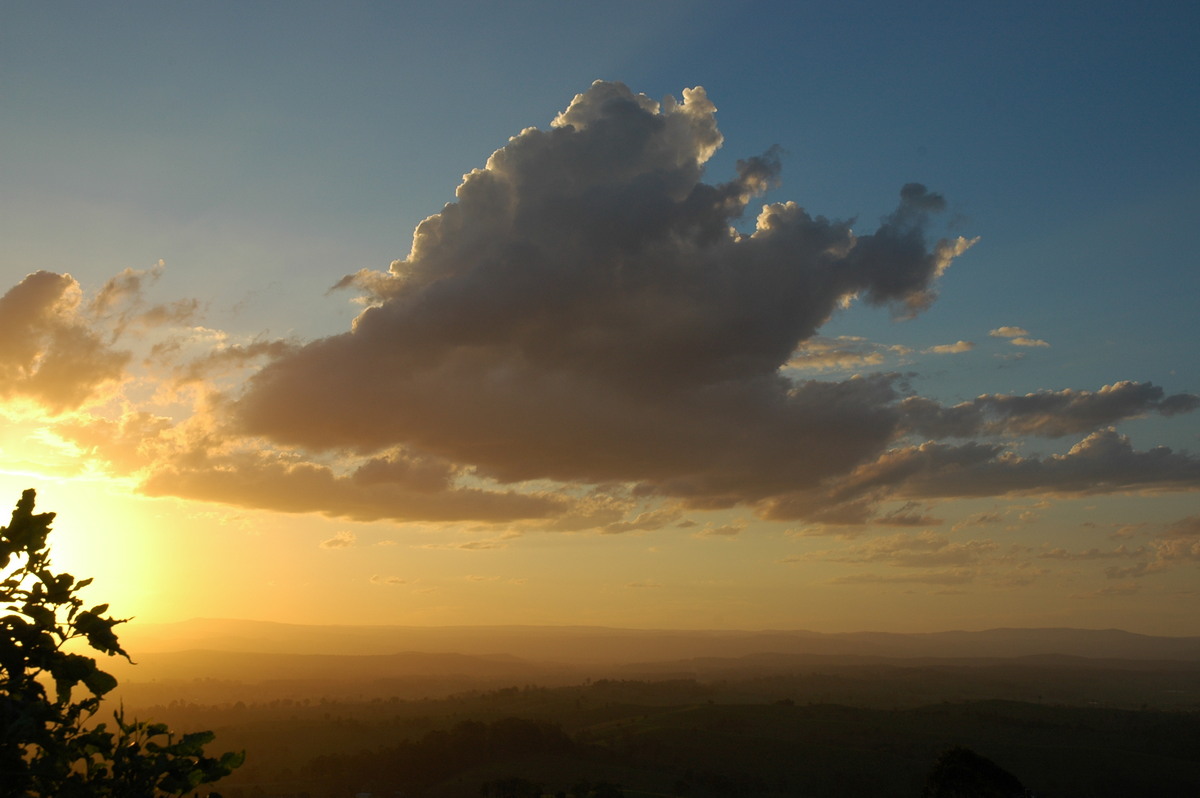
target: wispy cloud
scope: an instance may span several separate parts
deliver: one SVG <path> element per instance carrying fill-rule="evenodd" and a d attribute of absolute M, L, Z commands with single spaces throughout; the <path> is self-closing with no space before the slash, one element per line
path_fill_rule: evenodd
<path fill-rule="evenodd" d="M 341 530 L 332 537 L 323 541 L 319 544 L 321 548 L 330 549 L 339 549 L 352 547 L 357 544 L 357 535 L 351 531 L 345 530 Z"/>

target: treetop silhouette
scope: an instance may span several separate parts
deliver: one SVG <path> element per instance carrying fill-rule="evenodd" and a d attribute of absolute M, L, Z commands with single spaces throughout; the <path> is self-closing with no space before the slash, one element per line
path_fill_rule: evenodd
<path fill-rule="evenodd" d="M 7 527 L 0 528 L 0 596 L 5 614 L 0 619 L 0 796 L 75 798 L 98 796 L 141 798 L 184 794 L 229 774 L 243 763 L 244 753 L 225 753 L 214 759 L 202 750 L 215 736 L 207 731 L 175 735 L 163 724 L 126 720 L 122 707 L 113 713 L 115 727 L 93 721 L 104 696 L 117 687 L 117 679 L 100 668 L 94 658 L 67 650 L 67 644 L 77 640 L 103 655 L 130 658 L 119 642 L 114 628 L 129 619 L 113 618 L 106 603 L 86 608 L 78 592 L 92 581 L 53 571 L 47 540 L 55 513 L 34 513 L 35 490 L 24 490 Z"/>

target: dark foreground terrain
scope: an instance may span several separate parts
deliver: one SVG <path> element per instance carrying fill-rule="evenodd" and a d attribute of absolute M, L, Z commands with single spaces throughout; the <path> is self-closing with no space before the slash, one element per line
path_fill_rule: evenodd
<path fill-rule="evenodd" d="M 587 795 L 587 785 L 619 785 L 627 795 L 722 796 L 918 796 L 937 755 L 955 746 L 968 746 L 1009 771 L 1040 796 L 1180 796 L 1200 794 L 1200 717 L 1183 713 L 1055 707 L 996 701 L 955 703 L 899 711 L 827 705 L 708 703 L 703 694 L 719 697 L 720 691 L 683 684 L 624 683 L 548 691 L 534 689 L 469 698 L 403 704 L 300 706 L 236 710 L 218 733 L 223 744 L 246 747 L 249 763 L 221 786 L 225 796 L 349 796 L 364 792 L 386 795 L 478 796 L 485 784 L 517 779 L 538 785 L 537 793 Z M 665 702 L 672 693 L 681 704 Z"/>
<path fill-rule="evenodd" d="M 246 749 L 247 764 L 218 786 L 225 798 L 261 796 L 541 796 L 818 796 L 921 796 L 939 756 L 958 748 L 991 761 L 1000 773 L 1042 798 L 1200 795 L 1200 662 L 1193 655 L 1195 641 L 1137 641 L 1140 648 L 1079 650 L 1067 655 L 1008 639 L 1015 656 L 997 656 L 987 632 L 963 648 L 961 639 L 927 657 L 915 648 L 897 656 L 895 640 L 884 655 L 850 653 L 698 651 L 672 645 L 666 658 L 633 661 L 610 655 L 602 662 L 528 660 L 507 653 L 435 655 L 428 652 L 329 655 L 198 651 L 146 656 L 136 670 L 149 681 L 124 674 L 126 708 L 181 728 L 214 728 L 220 749 Z M 177 659 L 208 675 L 166 678 L 164 667 Z"/>

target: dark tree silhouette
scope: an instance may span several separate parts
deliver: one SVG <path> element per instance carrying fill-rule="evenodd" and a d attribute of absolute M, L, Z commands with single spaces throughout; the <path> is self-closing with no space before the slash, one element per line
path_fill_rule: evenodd
<path fill-rule="evenodd" d="M 113 629 L 125 620 L 111 617 L 106 603 L 86 609 L 78 592 L 92 581 L 53 571 L 47 539 L 55 513 L 34 514 L 35 490 L 25 490 L 14 511 L 10 525 L 0 529 L 0 596 L 5 614 L 0 620 L 0 796 L 39 798 L 91 798 L 95 796 L 138 798 L 184 794 L 227 775 L 241 764 L 245 755 L 229 753 L 213 759 L 202 750 L 215 736 L 207 731 L 175 736 L 165 725 L 126 720 L 123 709 L 114 713 L 115 729 L 93 720 L 104 696 L 117 686 L 116 678 L 99 668 L 94 658 L 66 650 L 69 642 L 79 640 L 101 654 L 128 658 Z"/>
<path fill-rule="evenodd" d="M 928 776 L 923 795 L 927 798 L 1022 798 L 1026 795 L 1024 786 L 1014 775 L 969 748 L 955 747 L 942 753 Z"/>

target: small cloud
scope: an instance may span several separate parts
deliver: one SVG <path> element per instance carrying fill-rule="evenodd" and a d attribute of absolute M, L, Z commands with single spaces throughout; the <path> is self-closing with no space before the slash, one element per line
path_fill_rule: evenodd
<path fill-rule="evenodd" d="M 371 584 L 390 585 L 398 585 L 407 584 L 408 580 L 395 576 L 372 575 L 369 580 Z"/>
<path fill-rule="evenodd" d="M 1009 338 L 1009 339 L 1029 336 L 1028 331 L 1023 328 L 1014 326 L 1003 326 L 989 331 L 989 336 L 1000 338 Z"/>
<path fill-rule="evenodd" d="M 875 525 L 893 526 L 931 526 L 943 524 L 943 520 L 920 512 L 919 505 L 915 502 L 908 502 L 903 506 L 872 520 Z"/>
<path fill-rule="evenodd" d="M 955 354 L 970 351 L 975 348 L 975 344 L 968 341 L 960 340 L 952 344 L 937 345 L 923 350 L 924 353 L 933 354 Z"/>
<path fill-rule="evenodd" d="M 631 588 L 644 589 L 657 589 L 663 587 L 660 583 L 652 581 L 644 581 L 640 582 L 635 582 L 627 583 L 626 587 Z"/>
<path fill-rule="evenodd" d="M 746 527 L 745 521 L 737 521 L 737 522 L 716 527 L 708 526 L 693 534 L 697 537 L 735 537 L 741 534 Z"/>
<path fill-rule="evenodd" d="M 1123 583 L 1107 586 L 1094 591 L 1074 594 L 1070 598 L 1082 599 L 1116 597 L 1134 594 L 1140 590 L 1140 585 L 1135 582 L 1123 582 Z"/>
<path fill-rule="evenodd" d="M 499 548 L 504 548 L 508 544 L 494 540 L 479 540 L 462 543 L 451 547 L 463 550 L 479 550 Z"/>
<path fill-rule="evenodd" d="M 852 540 L 860 537 L 864 534 L 861 528 L 845 526 L 833 527 L 823 524 L 816 524 L 787 530 L 783 534 L 788 537 L 799 538 L 834 537 L 841 540 Z"/>
<path fill-rule="evenodd" d="M 940 571 L 898 575 L 884 575 L 873 573 L 852 574 L 836 577 L 830 580 L 828 584 L 900 584 L 911 583 L 937 585 L 965 584 L 974 580 L 974 573 L 967 570 L 955 570 L 951 571 Z"/>
<path fill-rule="evenodd" d="M 351 547 L 355 545 L 357 541 L 357 536 L 351 531 L 343 530 L 336 533 L 334 537 L 323 541 L 318 545 L 322 548 L 327 549 L 339 549 Z"/>
<path fill-rule="evenodd" d="M 1142 530 L 1145 524 L 1125 524 L 1116 529 L 1109 537 L 1115 540 L 1122 540 L 1129 539 L 1139 534 Z"/>
<path fill-rule="evenodd" d="M 652 531 L 660 529 L 679 517 L 680 513 L 676 508 L 665 508 L 661 509 L 643 512 L 630 521 L 615 521 L 604 526 L 600 530 L 602 534 L 620 534 L 632 531 Z"/>
<path fill-rule="evenodd" d="M 1031 337 L 1030 333 L 1023 328 L 1014 326 L 1003 326 L 989 331 L 989 336 L 999 338 L 1004 338 L 1009 339 L 1010 343 L 1015 346 L 1026 347 L 1050 347 L 1049 343 L 1043 340 Z"/>
<path fill-rule="evenodd" d="M 1122 545 L 1113 550 L 1105 551 L 1094 547 L 1083 551 L 1071 551 L 1061 547 L 1057 547 L 1046 550 L 1036 556 L 1040 559 L 1051 559 L 1069 561 L 1080 561 L 1110 559 L 1132 558 L 1142 556 L 1146 551 L 1143 546 L 1135 550 L 1131 550 Z"/>
<path fill-rule="evenodd" d="M 820 370 L 840 369 L 849 370 L 881 365 L 890 357 L 904 357 L 912 352 L 909 348 L 899 345 L 878 344 L 857 336 L 841 336 L 834 338 L 817 336 L 804 342 L 793 354 L 785 367 L 795 369 Z"/>
<path fill-rule="evenodd" d="M 480 550 L 506 548 L 508 544 L 504 541 L 511 536 L 505 535 L 501 536 L 455 543 L 428 543 L 419 547 L 423 549 L 440 550 Z"/>
<path fill-rule="evenodd" d="M 1004 515 L 998 512 L 984 512 L 960 521 L 953 526 L 952 531 L 957 532 L 972 527 L 1002 523 L 1005 519 Z"/>
<path fill-rule="evenodd" d="M 380 546 L 393 546 L 397 545 L 397 541 L 390 539 L 385 539 L 377 542 L 375 545 Z"/>

